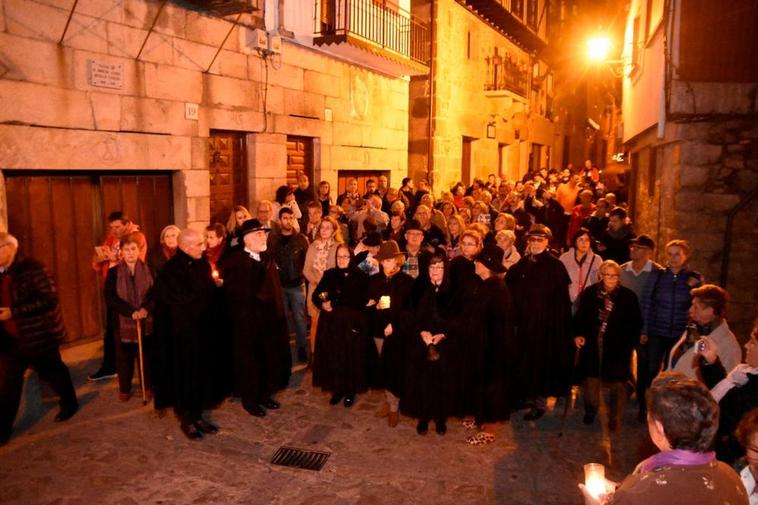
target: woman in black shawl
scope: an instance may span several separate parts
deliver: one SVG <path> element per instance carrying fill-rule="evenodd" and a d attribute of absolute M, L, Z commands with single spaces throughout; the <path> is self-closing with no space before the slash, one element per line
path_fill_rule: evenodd
<path fill-rule="evenodd" d="M 446 418 L 455 412 L 456 390 L 456 376 L 454 370 L 457 336 L 455 306 L 449 276 L 447 259 L 444 250 L 438 250 L 431 257 L 428 269 L 429 276 L 422 281 L 420 298 L 416 307 L 414 321 L 415 327 L 408 336 L 405 382 L 400 404 L 400 409 L 404 414 L 418 418 L 417 433 L 423 435 L 427 433 L 430 419 L 434 419 L 436 432 L 442 436 L 446 431 Z"/>
<path fill-rule="evenodd" d="M 356 393 L 367 391 L 367 359 L 369 351 L 374 351 L 373 342 L 369 342 L 366 312 L 368 275 L 359 269 L 352 261 L 352 255 L 347 245 L 339 245 L 336 251 L 336 267 L 326 271 L 313 293 L 312 301 L 321 311 L 318 324 L 313 365 L 313 385 L 333 393 L 329 404 L 336 405 L 344 398 L 344 406 L 349 408 L 353 405 Z"/>
<path fill-rule="evenodd" d="M 473 414 L 478 433 L 468 438 L 467 442 L 472 445 L 486 444 L 494 441 L 498 426 L 493 423 L 509 419 L 512 405 L 511 377 L 512 363 L 514 355 L 514 340 L 512 326 L 511 298 L 503 279 L 503 250 L 493 244 L 484 247 L 475 260 L 475 272 L 483 280 L 470 300 L 466 320 L 475 326 L 465 333 L 470 336 L 463 345 L 467 346 L 466 354 L 474 360 L 467 363 L 466 373 L 470 390 L 464 392 L 467 402 L 468 414 Z"/>

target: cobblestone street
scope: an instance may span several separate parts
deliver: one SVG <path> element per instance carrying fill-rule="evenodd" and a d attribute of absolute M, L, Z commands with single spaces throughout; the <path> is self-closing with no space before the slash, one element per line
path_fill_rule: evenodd
<path fill-rule="evenodd" d="M 623 429 L 610 435 L 598 422 L 589 428 L 581 423 L 581 410 L 570 411 L 564 436 L 559 438 L 561 407 L 554 409 L 536 423 L 526 423 L 519 412 L 502 428 L 495 444 L 475 448 L 464 443 L 468 432 L 458 420 L 450 420 L 448 433 L 441 437 L 432 430 L 425 436 L 416 435 L 414 419 L 404 418 L 395 430 L 374 416 L 382 397 L 376 393 L 360 395 L 352 409 L 328 406 L 328 396 L 311 388 L 309 371 L 294 373 L 290 387 L 278 397 L 284 407 L 262 419 L 249 416 L 237 402 L 226 402 L 211 415 L 222 431 L 199 442 L 188 442 L 171 414 L 159 419 L 150 406 L 144 407 L 136 394 L 127 404 L 118 402 L 116 380 L 94 384 L 86 382 L 86 377 L 99 363 L 99 344 L 86 344 L 63 352 L 77 386 L 82 410 L 66 424 L 53 423 L 58 404 L 44 387 L 44 401 L 39 401 L 40 387 L 35 377 L 27 381 L 13 439 L 0 450 L 0 502 L 24 504 L 49 503 L 101 503 L 112 504 L 149 503 L 352 504 L 574 504 L 582 502 L 576 485 L 583 477 L 582 464 L 595 460 L 606 464 L 608 477 L 617 480 L 632 470 L 648 448 L 646 429 L 634 420 L 635 409 L 630 402 Z M 274 466 L 268 462 L 281 445 L 332 452 L 321 472 Z"/>

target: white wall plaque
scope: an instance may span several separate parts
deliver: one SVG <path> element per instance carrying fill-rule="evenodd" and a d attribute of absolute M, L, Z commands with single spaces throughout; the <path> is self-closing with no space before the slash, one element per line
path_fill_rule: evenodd
<path fill-rule="evenodd" d="M 88 62 L 89 75 L 88 76 L 89 84 L 93 86 L 110 88 L 115 89 L 121 89 L 123 86 L 123 64 L 103 62 L 91 59 Z"/>
<path fill-rule="evenodd" d="M 185 119 L 192 120 L 199 120 L 199 108 L 198 104 L 190 103 L 185 103 Z"/>

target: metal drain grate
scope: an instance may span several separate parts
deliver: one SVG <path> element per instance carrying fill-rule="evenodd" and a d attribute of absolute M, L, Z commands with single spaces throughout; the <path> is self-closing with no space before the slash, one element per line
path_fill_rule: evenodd
<path fill-rule="evenodd" d="M 320 471 L 323 467 L 331 454 L 332 453 L 326 452 L 300 449 L 292 447 L 281 446 L 276 452 L 271 460 L 272 464 L 316 471 Z"/>

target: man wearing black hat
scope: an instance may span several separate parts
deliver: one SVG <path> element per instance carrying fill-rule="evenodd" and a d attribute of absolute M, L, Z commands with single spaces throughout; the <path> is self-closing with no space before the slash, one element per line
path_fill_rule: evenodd
<path fill-rule="evenodd" d="M 381 243 L 381 235 L 376 231 L 367 233 L 365 237 L 359 242 L 354 251 L 353 263 L 362 271 L 370 276 L 379 272 L 379 263 L 376 259 Z"/>
<path fill-rule="evenodd" d="M 415 219 L 411 219 L 406 223 L 404 236 L 406 257 L 401 269 L 413 278 L 417 280 L 417 285 L 423 284 L 423 281 L 428 278 L 428 269 L 429 263 L 432 253 L 427 249 L 422 249 L 425 236 L 424 230 L 419 222 Z M 421 279 L 420 283 L 417 279 Z"/>
<path fill-rule="evenodd" d="M 279 212 L 279 231 L 270 233 L 268 237 L 267 248 L 272 258 L 278 267 L 284 300 L 284 305 L 289 334 L 295 334 L 298 361 L 302 363 L 308 360 L 307 324 L 305 280 L 303 274 L 303 269 L 306 255 L 309 245 L 308 239 L 295 229 L 296 220 L 293 211 L 288 207 L 282 207 Z"/>
<path fill-rule="evenodd" d="M 534 224 L 527 234 L 527 253 L 507 271 L 506 281 L 514 301 L 516 334 L 521 364 L 517 367 L 522 396 L 533 407 L 524 419 L 535 420 L 545 414 L 545 396 L 563 396 L 568 392 L 571 363 L 572 344 L 570 335 L 571 309 L 568 287 L 571 282 L 563 264 L 548 251 L 548 244 L 552 236 L 550 229 L 540 224 Z"/>
<path fill-rule="evenodd" d="M 291 371 L 291 359 L 283 303 L 282 287 L 276 265 L 267 252 L 267 229 L 256 218 L 244 222 L 240 230 L 240 236 L 244 244 L 244 249 L 231 254 L 221 266 L 222 274 L 226 280 L 227 302 L 233 327 L 235 387 L 242 400 L 243 407 L 252 415 L 262 417 L 266 415 L 266 409 L 273 410 L 280 408 L 280 404 L 271 395 L 287 386 Z"/>

